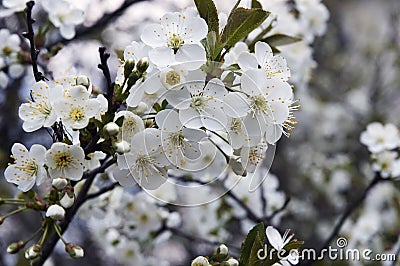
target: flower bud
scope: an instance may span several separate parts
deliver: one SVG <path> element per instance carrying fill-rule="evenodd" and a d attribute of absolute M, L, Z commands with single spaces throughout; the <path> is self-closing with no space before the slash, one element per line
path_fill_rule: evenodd
<path fill-rule="evenodd" d="M 171 212 L 173 213 L 169 213 L 166 224 L 168 228 L 177 228 L 181 225 L 182 221 L 181 215 L 177 212 Z"/>
<path fill-rule="evenodd" d="M 87 76 L 83 75 L 78 75 L 76 81 L 76 85 L 81 85 L 87 88 L 89 88 L 90 82 L 89 78 Z"/>
<path fill-rule="evenodd" d="M 46 212 L 46 217 L 49 217 L 54 220 L 62 220 L 64 218 L 65 214 L 65 209 L 60 206 L 56 204 L 54 204 L 49 207 Z"/>
<path fill-rule="evenodd" d="M 110 136 L 114 136 L 114 135 L 118 134 L 119 130 L 119 126 L 115 123 L 114 122 L 110 122 L 104 126 L 103 130 L 109 134 Z"/>
<path fill-rule="evenodd" d="M 67 193 L 69 192 L 65 193 L 61 200 L 60 201 L 60 205 L 65 208 L 69 208 L 73 205 L 75 200 L 74 195 L 73 193 Z"/>
<path fill-rule="evenodd" d="M 57 178 L 52 180 L 52 185 L 58 190 L 62 190 L 68 183 L 68 181 L 66 179 L 62 178 Z"/>
<path fill-rule="evenodd" d="M 25 258 L 28 260 L 32 260 L 37 258 L 41 256 L 41 245 L 37 244 L 34 244 L 25 251 Z"/>
<path fill-rule="evenodd" d="M 217 254 L 224 255 L 228 255 L 228 247 L 226 245 L 222 244 L 217 248 Z"/>
<path fill-rule="evenodd" d="M 19 252 L 21 249 L 22 248 L 25 246 L 25 242 L 21 241 L 16 242 L 12 243 L 7 247 L 7 253 L 11 254 L 15 254 Z"/>
<path fill-rule="evenodd" d="M 206 258 L 202 256 L 199 256 L 193 260 L 191 264 L 191 266 L 211 266 L 207 259 Z"/>
<path fill-rule="evenodd" d="M 134 70 L 129 76 L 129 78 L 127 84 L 127 88 L 129 89 L 141 78 L 141 74 L 136 70 Z"/>
<path fill-rule="evenodd" d="M 125 78 L 128 78 L 130 74 L 133 70 L 135 66 L 135 61 L 132 59 L 128 59 L 130 60 L 125 61 L 124 70 L 124 74 Z"/>
<path fill-rule="evenodd" d="M 121 154 L 126 153 L 130 151 L 130 144 L 126 141 L 123 140 L 115 143 L 114 142 L 114 147 L 117 153 Z"/>
<path fill-rule="evenodd" d="M 143 114 L 148 111 L 149 107 L 148 106 L 145 102 L 140 102 L 136 108 L 135 108 L 134 112 L 138 115 L 139 115 Z"/>
<path fill-rule="evenodd" d="M 228 263 L 229 266 L 238 266 L 239 264 L 240 263 L 236 260 L 237 259 L 231 258 L 227 261 L 225 262 Z"/>
<path fill-rule="evenodd" d="M 138 61 L 137 66 L 136 66 L 138 71 L 141 73 L 147 72 L 145 71 L 147 70 L 149 66 L 149 62 L 147 57 L 144 57 Z"/>
<path fill-rule="evenodd" d="M 67 243 L 65 247 L 65 251 L 73 258 L 82 258 L 84 255 L 84 251 L 82 247 L 75 245 L 71 243 Z"/>

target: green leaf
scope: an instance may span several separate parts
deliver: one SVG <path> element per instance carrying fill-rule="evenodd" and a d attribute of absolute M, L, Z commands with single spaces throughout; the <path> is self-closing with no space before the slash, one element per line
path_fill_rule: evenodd
<path fill-rule="evenodd" d="M 167 105 L 168 105 L 168 101 L 167 100 L 163 100 L 162 104 L 161 105 L 162 110 L 166 109 Z"/>
<path fill-rule="evenodd" d="M 290 36 L 282 34 L 277 34 L 268 37 L 262 40 L 262 41 L 267 43 L 271 46 L 277 46 L 286 45 L 301 41 L 301 38 Z"/>
<path fill-rule="evenodd" d="M 261 8 L 262 10 L 262 5 L 259 1 L 255 0 L 252 0 L 251 7 L 254 8 Z"/>
<path fill-rule="evenodd" d="M 304 241 L 300 241 L 294 240 L 290 242 L 283 248 L 287 251 L 288 251 L 295 249 L 299 249 L 303 244 L 304 246 Z"/>
<path fill-rule="evenodd" d="M 220 54 L 223 48 L 223 45 L 218 41 L 217 37 L 217 33 L 214 31 L 210 31 L 207 35 L 204 45 L 208 56 L 211 60 L 215 60 Z"/>
<path fill-rule="evenodd" d="M 259 223 L 250 230 L 243 243 L 242 244 L 241 249 L 240 260 L 240 266 L 245 266 L 262 265 L 260 264 L 252 264 L 258 261 L 259 262 L 257 255 L 258 250 L 264 248 L 265 236 L 265 228 L 263 223 Z"/>
<path fill-rule="evenodd" d="M 244 38 L 255 29 L 264 22 L 265 19 L 269 16 L 270 12 L 257 8 L 248 9 L 240 7 L 232 11 L 228 18 L 227 24 L 223 31 L 221 38 L 222 42 L 226 44 L 229 48 L 233 46 Z"/>
<path fill-rule="evenodd" d="M 157 113 L 161 111 L 162 110 L 160 104 L 159 103 L 155 103 L 153 106 L 153 108 Z"/>
<path fill-rule="evenodd" d="M 271 46 L 271 47 L 273 54 L 277 54 L 282 52 L 274 46 Z"/>
<path fill-rule="evenodd" d="M 194 0 L 195 3 L 198 11 L 201 18 L 203 18 L 206 22 L 207 23 L 209 32 L 213 31 L 215 32 L 218 39 L 219 39 L 219 24 L 218 13 L 215 5 L 213 1 L 214 0 Z"/>

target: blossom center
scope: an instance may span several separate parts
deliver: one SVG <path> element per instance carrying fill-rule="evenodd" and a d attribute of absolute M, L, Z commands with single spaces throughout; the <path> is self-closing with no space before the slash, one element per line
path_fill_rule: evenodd
<path fill-rule="evenodd" d="M 176 85 L 180 83 L 180 76 L 178 72 L 174 70 L 169 71 L 166 75 L 166 83 L 172 86 Z"/>
<path fill-rule="evenodd" d="M 242 124 L 240 119 L 238 118 L 233 118 L 231 123 L 230 128 L 233 133 L 238 134 L 242 133 Z"/>
<path fill-rule="evenodd" d="M 173 48 L 175 50 L 179 49 L 184 43 L 184 39 L 178 34 L 174 33 L 169 37 L 168 43 L 168 47 Z"/>
<path fill-rule="evenodd" d="M 176 132 L 169 133 L 168 139 L 173 146 L 175 147 L 179 147 L 183 146 L 184 140 L 184 136 L 182 132 L 180 131 Z"/>
<path fill-rule="evenodd" d="M 82 110 L 78 108 L 73 108 L 70 112 L 70 118 L 74 121 L 80 121 L 84 119 L 85 117 L 85 116 Z"/>
<path fill-rule="evenodd" d="M 191 102 L 190 106 L 198 112 L 204 110 L 205 105 L 206 101 L 207 100 L 203 98 L 205 97 L 199 96 L 195 96 L 197 97 L 193 97 Z"/>
<path fill-rule="evenodd" d="M 64 168 L 71 164 L 71 163 L 73 160 L 73 156 L 72 156 L 67 152 L 62 152 L 64 153 L 60 153 L 55 156 L 55 160 L 54 160 L 57 167 L 58 168 Z"/>
<path fill-rule="evenodd" d="M 124 120 L 123 124 L 123 128 L 126 130 L 132 131 L 136 129 L 137 123 L 135 119 L 131 117 L 125 117 Z"/>
<path fill-rule="evenodd" d="M 37 106 L 38 111 L 44 115 L 46 117 L 48 117 L 51 113 L 52 108 L 48 106 L 44 103 L 39 103 L 38 108 Z"/>
<path fill-rule="evenodd" d="M 6 45 L 3 49 L 3 51 L 2 51 L 4 56 L 8 56 L 11 55 L 12 51 L 13 51 L 11 47 L 7 46 Z"/>
<path fill-rule="evenodd" d="M 260 95 L 256 95 L 258 96 L 254 96 L 251 98 L 252 102 L 251 107 L 256 110 L 262 112 L 266 112 L 268 109 L 267 102 L 264 96 Z"/>
<path fill-rule="evenodd" d="M 154 162 L 154 160 L 151 155 L 145 154 L 139 154 L 136 159 L 136 165 L 139 170 L 140 171 L 144 172 L 152 166 Z"/>
<path fill-rule="evenodd" d="M 31 160 L 27 162 L 22 162 L 20 166 L 15 166 L 15 168 L 22 171 L 26 174 L 30 176 L 36 176 L 38 172 L 38 166 L 36 162 L 32 160 Z"/>
<path fill-rule="evenodd" d="M 249 157 L 249 162 L 254 165 L 258 165 L 259 162 L 264 159 L 264 156 L 260 153 L 259 152 L 257 148 L 252 148 L 254 149 L 250 149 L 248 157 Z"/>

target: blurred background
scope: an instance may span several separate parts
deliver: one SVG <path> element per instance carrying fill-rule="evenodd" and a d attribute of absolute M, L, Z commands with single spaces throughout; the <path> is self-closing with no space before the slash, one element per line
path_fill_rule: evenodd
<path fill-rule="evenodd" d="M 359 137 L 369 123 L 375 121 L 400 125 L 400 0 L 342 0 L 306 1 L 262 0 L 263 8 L 278 14 L 275 32 L 304 37 L 302 42 L 278 47 L 291 68 L 296 98 L 300 98 L 301 110 L 297 114 L 298 125 L 290 138 L 282 138 L 278 144 L 269 176 L 258 195 L 245 193 L 246 186 L 234 188 L 234 193 L 256 213 L 273 213 L 281 208 L 289 198 L 287 206 L 269 221 L 282 231 L 290 227 L 298 239 L 305 241 L 305 247 L 319 248 L 330 233 L 336 221 L 350 203 L 358 199 L 374 176 L 366 147 L 360 144 Z M 46 40 L 38 40 L 42 50 L 40 64 L 45 75 L 56 77 L 70 71 L 87 75 L 98 89 L 104 87 L 101 73 L 98 69 L 98 47 L 103 45 L 113 52 L 110 61 L 112 72 L 116 73 L 118 63 L 117 54 L 133 40 L 139 40 L 144 23 L 156 20 L 168 11 L 177 11 L 193 5 L 189 0 L 124 1 L 120 0 L 83 0 L 78 2 L 70 0 L 72 4 L 85 11 L 85 22 L 77 27 L 76 39 L 64 40 L 56 30 L 49 29 Z M 226 198 L 205 206 L 189 208 L 162 207 L 179 213 L 181 228 L 187 235 L 171 232 L 167 235 L 155 235 L 151 246 L 140 242 L 140 247 L 134 249 L 143 255 L 153 257 L 153 265 L 188 265 L 195 256 L 211 254 L 216 246 L 206 242 L 198 241 L 197 237 L 233 246 L 232 251 L 234 255 L 246 233 L 254 224 L 237 204 Z M 378 253 L 395 253 L 400 256 L 400 182 L 385 182 L 373 187 L 365 199 L 344 224 L 338 236 L 348 238 L 348 247 L 369 248 Z M 23 131 L 18 116 L 18 107 L 29 94 L 29 87 L 33 82 L 32 72 L 21 53 L 21 66 L 19 75 L 14 75 L 6 63 L 0 68 L 7 76 L 8 85 L 0 90 L 0 197 L 15 195 L 16 190 L 4 180 L 2 172 L 10 161 L 10 148 L 15 141 L 29 146 L 39 143 L 49 147 L 52 141 L 44 129 L 28 134 Z M 103 218 L 90 219 L 84 215 L 76 218 L 66 235 L 86 248 L 85 258 L 76 261 L 69 259 L 60 246 L 49 265 L 137 265 L 133 254 L 111 252 L 112 246 L 104 231 L 109 226 Z M 25 213 L 6 220 L 0 227 L 0 265 L 27 265 L 22 256 L 5 254 L 6 247 L 12 242 L 26 237 L 37 228 L 41 218 Z M 25 29 L 24 13 L 18 12 L 0 19 L 0 26 L 20 36 Z M 322 261 L 311 265 L 400 265 L 390 262 L 339 261 Z M 229 13 L 235 1 L 227 0 L 215 0 L 220 12 Z M 50 24 L 39 4 L 34 13 L 39 25 Z M 100 204 L 94 200 L 84 207 L 88 217 Z M 28 51 L 26 41 L 21 38 L 20 51 Z M 9 206 L 0 206 L 0 213 L 6 213 Z M 74 70 L 65 68 L 73 65 Z"/>

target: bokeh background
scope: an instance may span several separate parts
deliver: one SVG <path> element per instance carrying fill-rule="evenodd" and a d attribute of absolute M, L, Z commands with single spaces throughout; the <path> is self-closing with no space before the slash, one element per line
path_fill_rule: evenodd
<path fill-rule="evenodd" d="M 289 139 L 283 139 L 278 143 L 274 161 L 271 168 L 272 177 L 267 179 L 263 192 L 267 198 L 265 207 L 260 196 L 249 196 L 239 189 L 234 190 L 251 209 L 259 208 L 271 211 L 278 209 L 287 198 L 291 198 L 285 209 L 270 221 L 282 231 L 290 227 L 298 239 L 304 240 L 306 247 L 318 248 L 330 233 L 337 219 L 349 204 L 358 199 L 373 177 L 367 148 L 359 142 L 359 135 L 371 121 L 400 125 L 400 0 L 322 0 L 329 12 L 328 20 L 325 12 L 308 10 L 308 24 L 303 26 L 300 21 L 297 1 L 261 1 L 265 9 L 290 15 L 293 21 L 283 22 L 285 32 L 294 35 L 315 31 L 310 35 L 304 36 L 303 42 L 281 47 L 282 54 L 286 57 L 291 68 L 296 97 L 300 99 L 301 111 L 297 113 L 299 123 Z M 41 58 L 45 73 L 62 74 L 66 66 L 74 66 L 77 72 L 90 76 L 93 83 L 101 89 L 102 83 L 101 72 L 97 69 L 98 59 L 98 47 L 103 44 L 112 51 L 111 66 L 115 73 L 118 62 L 116 51 L 121 50 L 133 40 L 138 40 L 144 23 L 155 20 L 168 11 L 180 10 L 192 4 L 189 0 L 169 0 L 139 1 L 122 10 L 123 0 L 83 0 L 73 4 L 85 10 L 85 23 L 78 29 L 77 39 L 63 41 L 56 30 L 50 33 L 44 47 L 62 42 L 65 46 L 52 59 Z M 348 247 L 369 248 L 377 252 L 400 254 L 400 182 L 384 182 L 373 188 L 364 200 L 345 223 L 339 235 L 348 238 Z M 10 160 L 10 148 L 14 142 L 21 142 L 28 146 L 37 143 L 50 147 L 51 139 L 44 130 L 28 134 L 22 131 L 17 109 L 29 94 L 29 86 L 33 81 L 31 69 L 27 66 L 22 78 L 10 79 L 7 87 L 0 90 L 0 196 L 4 197 L 15 194 L 13 187 L 5 182 L 2 173 Z M 235 204 L 222 200 L 208 206 L 179 209 L 183 229 L 190 235 L 238 246 L 249 228 L 255 224 L 251 220 L 237 217 Z M 95 227 L 107 227 L 100 220 L 97 224 L 78 217 L 73 223 L 67 236 L 84 246 L 86 251 L 85 259 L 75 261 L 66 257 L 61 245 L 52 258 L 53 265 L 138 265 L 132 260 L 121 260 L 108 254 L 101 235 Z M 164 265 L 159 261 L 169 261 L 170 265 L 189 265 L 191 259 L 199 255 L 211 254 L 216 247 L 173 233 L 168 241 L 162 241 L 150 250 L 141 250 L 145 254 L 150 254 L 158 259 L 154 265 Z M 0 265 L 27 265 L 22 256 L 5 254 L 6 247 L 11 242 L 27 236 L 34 231 L 41 218 L 26 213 L 7 220 L 0 228 Z M 20 35 L 25 29 L 23 13 L 0 19 L 0 26 Z M 322 261 L 313 265 L 400 265 L 392 262 Z M 230 0 L 215 0 L 220 11 L 228 12 L 235 2 Z M 34 14 L 39 23 L 46 23 L 45 13 L 38 8 Z M 0 206 L 0 213 L 5 213 L 9 207 Z M 21 46 L 25 51 L 27 47 L 24 42 Z"/>

